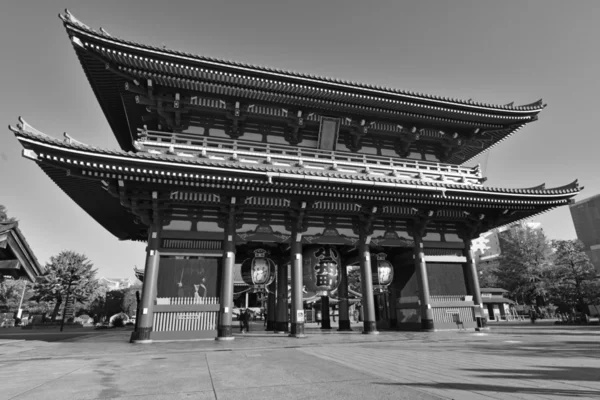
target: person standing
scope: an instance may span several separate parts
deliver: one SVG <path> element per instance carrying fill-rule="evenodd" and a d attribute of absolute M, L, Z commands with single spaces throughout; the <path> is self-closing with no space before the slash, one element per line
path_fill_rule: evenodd
<path fill-rule="evenodd" d="M 244 327 L 244 331 L 245 329 L 246 333 L 249 333 L 249 324 L 251 316 L 250 313 L 249 309 L 246 309 L 244 315 L 243 321 Z"/>

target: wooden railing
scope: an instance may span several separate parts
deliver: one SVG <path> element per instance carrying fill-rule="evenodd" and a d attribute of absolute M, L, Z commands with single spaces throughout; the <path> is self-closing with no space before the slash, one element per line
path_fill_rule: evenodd
<path fill-rule="evenodd" d="M 434 322 L 451 323 L 455 322 L 454 315 L 458 314 L 461 322 L 473 322 L 474 318 L 473 311 L 471 307 L 454 307 L 450 308 L 444 307 L 439 308 L 433 308 L 432 310 L 433 318 Z"/>
<path fill-rule="evenodd" d="M 156 298 L 156 305 L 198 305 L 219 304 L 219 298 L 215 297 L 198 298 L 190 297 L 173 297 L 169 298 Z"/>
<path fill-rule="evenodd" d="M 340 170 L 351 169 L 346 172 L 362 172 L 372 170 L 373 173 L 388 174 L 420 174 L 428 177 L 449 179 L 466 183 L 481 184 L 482 174 L 479 166 L 473 168 L 447 164 L 398 158 L 338 151 L 332 151 L 275 144 L 201 136 L 193 134 L 140 130 L 140 140 L 136 141 L 137 147 L 146 150 L 176 153 L 183 156 L 212 158 L 219 159 L 241 160 L 250 162 L 269 163 L 283 162 L 287 165 L 309 168 Z"/>
<path fill-rule="evenodd" d="M 205 311 L 203 312 L 159 312 L 154 314 L 153 330 L 157 332 L 171 332 L 194 331 L 212 331 L 217 329 L 218 315 L 218 311 Z"/>
<path fill-rule="evenodd" d="M 465 301 L 465 296 L 463 295 L 438 295 L 434 296 L 430 296 L 431 303 L 432 302 L 456 302 Z"/>

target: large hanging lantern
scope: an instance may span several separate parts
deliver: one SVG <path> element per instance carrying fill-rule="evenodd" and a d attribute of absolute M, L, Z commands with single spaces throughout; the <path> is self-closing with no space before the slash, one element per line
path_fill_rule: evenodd
<path fill-rule="evenodd" d="M 254 257 L 245 259 L 241 265 L 241 272 L 242 278 L 246 284 L 248 284 L 254 292 L 260 292 L 267 291 L 267 286 L 271 284 L 275 277 L 275 263 L 269 258 L 267 258 L 267 251 L 263 249 L 256 249 L 254 252 Z"/>
<path fill-rule="evenodd" d="M 341 259 L 338 251 L 334 247 L 322 245 L 316 246 L 309 246 L 304 249 L 303 254 L 303 282 L 308 292 L 317 292 L 318 295 L 326 295 L 338 287 L 340 279 L 340 275 Z"/>
<path fill-rule="evenodd" d="M 391 284 L 394 276 L 394 271 L 393 266 L 390 262 L 386 260 L 388 254 L 384 253 L 379 253 L 377 254 L 371 254 L 372 261 L 371 266 L 372 277 L 374 289 L 383 292 L 387 291 L 387 287 Z"/>

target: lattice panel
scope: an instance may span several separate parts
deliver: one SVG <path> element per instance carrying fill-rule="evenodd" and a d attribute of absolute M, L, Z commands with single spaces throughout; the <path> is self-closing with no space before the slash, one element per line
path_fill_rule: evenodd
<path fill-rule="evenodd" d="M 290 207 L 290 200 L 286 199 L 279 198 L 259 197 L 250 197 L 246 199 L 245 203 L 249 205 L 265 207 L 288 208 Z"/>
<path fill-rule="evenodd" d="M 215 194 L 192 192 L 179 191 L 173 192 L 170 196 L 171 200 L 175 200 L 188 202 L 209 203 L 218 203 L 220 200 L 220 196 Z"/>
<path fill-rule="evenodd" d="M 362 208 L 360 204 L 337 202 L 329 202 L 319 201 L 321 202 L 316 202 L 313 206 L 314 209 L 319 210 L 333 211 L 348 212 L 359 212 Z"/>
<path fill-rule="evenodd" d="M 207 250 L 222 250 L 222 241 L 212 240 L 196 240 L 174 239 L 164 239 L 162 242 L 162 247 L 170 249 L 184 249 Z"/>

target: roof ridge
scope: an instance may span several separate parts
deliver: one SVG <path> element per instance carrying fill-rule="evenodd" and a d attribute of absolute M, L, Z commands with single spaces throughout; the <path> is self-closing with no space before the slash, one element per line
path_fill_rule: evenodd
<path fill-rule="evenodd" d="M 219 63 L 226 67 L 250 68 L 257 71 L 287 75 L 289 77 L 315 80 L 321 83 L 350 86 L 356 89 L 373 90 L 387 93 L 387 94 L 413 97 L 431 101 L 451 103 L 459 107 L 471 107 L 484 108 L 507 112 L 514 111 L 529 111 L 533 113 L 541 111 L 546 106 L 541 99 L 532 103 L 518 106 L 514 106 L 514 102 L 502 105 L 471 101 L 471 99 L 463 100 L 438 95 L 434 95 L 399 89 L 335 78 L 327 77 L 253 64 L 222 59 L 149 45 L 124 39 L 111 35 L 102 28 L 98 31 L 91 28 L 73 16 L 74 15 L 66 8 L 65 15 L 59 14 L 59 18 L 64 22 L 65 26 L 71 26 L 119 43 L 138 46 L 150 50 L 157 51 L 167 54 L 194 58 L 199 61 Z"/>

